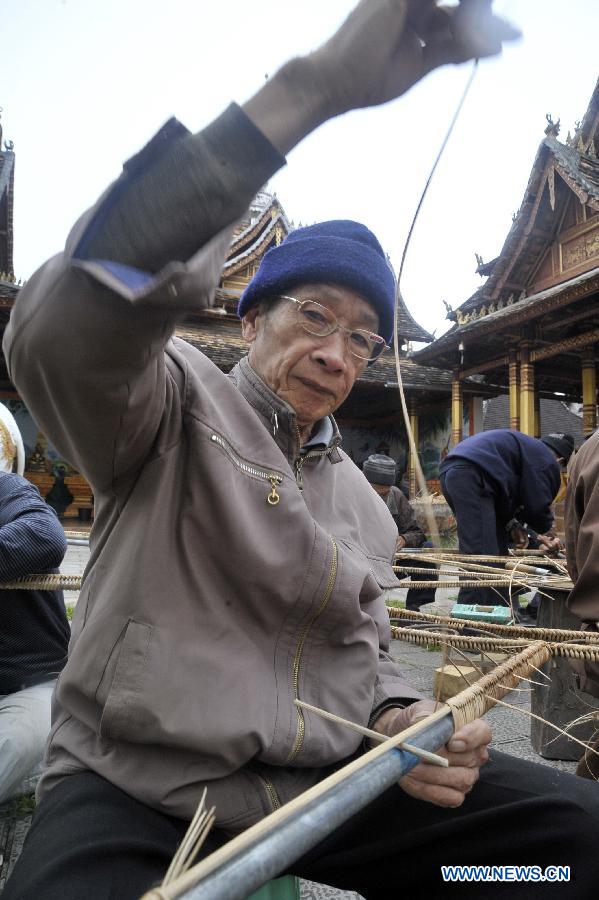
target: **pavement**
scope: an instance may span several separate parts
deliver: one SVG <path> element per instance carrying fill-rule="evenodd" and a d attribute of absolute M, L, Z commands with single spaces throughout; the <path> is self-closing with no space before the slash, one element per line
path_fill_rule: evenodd
<path fill-rule="evenodd" d="M 525 688 L 518 691 L 512 691 L 505 699 L 514 709 L 496 705 L 486 716 L 493 730 L 493 746 L 513 755 L 566 771 L 575 772 L 576 762 L 543 759 L 533 750 L 530 741 L 530 692 Z M 410 682 L 426 696 L 432 697 L 433 676 L 435 668 L 442 664 L 442 653 L 398 640 L 392 642 L 391 653 L 401 666 Z M 300 884 L 300 900 L 359 900 L 360 896 L 354 892 L 344 892 L 328 886 L 302 880 Z M 82 574 L 89 557 L 89 549 L 85 546 L 70 545 L 60 571 L 64 574 Z M 451 589 L 438 589 L 435 602 L 422 610 L 447 614 L 453 603 L 455 591 Z M 64 592 L 67 605 L 76 603 L 78 592 Z M 399 603 L 405 600 L 406 591 L 399 588 L 392 593 Z M 18 854 L 21 838 L 13 848 L 11 865 Z"/>

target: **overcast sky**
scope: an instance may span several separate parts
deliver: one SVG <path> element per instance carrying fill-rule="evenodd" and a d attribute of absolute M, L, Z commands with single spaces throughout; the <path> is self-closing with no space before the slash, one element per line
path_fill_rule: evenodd
<path fill-rule="evenodd" d="M 48 257 L 61 249 L 71 224 L 119 172 L 122 162 L 136 151 L 169 116 L 175 115 L 194 131 L 202 128 L 232 100 L 243 102 L 291 55 L 307 51 L 325 40 L 353 7 L 351 0 L 219 0 L 0 0 L 0 101 L 4 139 L 14 140 L 16 157 L 15 214 L 15 273 L 26 279 Z M 498 254 L 521 198 L 549 113 L 562 121 L 562 140 L 584 113 L 599 73 L 599 1 L 593 0 L 496 0 L 495 8 L 521 27 L 525 37 L 496 60 L 481 64 L 466 105 L 428 195 L 406 262 L 402 291 L 412 313 L 422 325 L 438 334 L 447 327 L 442 299 L 458 306 L 483 282 L 475 273 L 475 250 L 487 261 Z M 469 74 L 468 67 L 438 71 L 402 99 L 375 110 L 355 112 L 324 126 L 290 154 L 288 166 L 269 183 L 295 224 L 342 217 L 362 220 L 376 232 L 397 270 L 409 224 L 436 152 Z"/>

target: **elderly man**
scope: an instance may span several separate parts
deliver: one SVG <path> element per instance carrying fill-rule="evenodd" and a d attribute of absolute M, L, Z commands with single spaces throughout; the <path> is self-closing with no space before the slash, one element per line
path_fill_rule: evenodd
<path fill-rule="evenodd" d="M 172 122 L 127 165 L 120 179 L 76 226 L 64 252 L 28 281 L 10 320 L 5 346 L 12 376 L 40 425 L 93 485 L 97 512 L 86 579 L 76 611 L 69 660 L 57 687 L 53 729 L 34 822 L 4 898 L 133 898 L 161 878 L 205 787 L 217 821 L 204 849 L 212 848 L 321 779 L 358 751 L 362 740 L 350 731 L 297 710 L 293 701 L 298 697 L 391 735 L 431 708 L 404 680 L 388 654 L 389 628 L 381 591 L 395 580 L 390 566 L 397 532 L 388 512 L 342 449 L 332 414 L 391 337 L 394 282 L 380 244 L 369 230 L 356 222 L 330 222 L 298 230 L 267 255 L 239 305 L 250 354 L 227 377 L 191 345 L 172 337 L 178 319 L 212 302 L 235 221 L 290 148 L 319 123 L 347 109 L 390 100 L 442 62 L 495 53 L 513 32 L 492 16 L 488 2 L 468 2 L 446 15 L 432 3 L 364 1 L 323 49 L 285 65 L 242 109 L 235 105 L 197 136 Z M 386 795 L 293 867 L 296 873 L 359 891 L 368 898 L 388 897 L 399 867 L 406 895 L 441 890 L 440 861 L 565 863 L 575 866 L 582 896 L 596 880 L 593 848 L 599 805 L 563 775 L 496 757 L 471 793 L 488 754 L 489 728 L 479 720 L 459 730 L 444 749 L 451 766 L 420 765 Z M 508 856 L 493 839 L 501 830 L 511 836 Z M 537 827 L 543 811 L 554 832 Z"/>

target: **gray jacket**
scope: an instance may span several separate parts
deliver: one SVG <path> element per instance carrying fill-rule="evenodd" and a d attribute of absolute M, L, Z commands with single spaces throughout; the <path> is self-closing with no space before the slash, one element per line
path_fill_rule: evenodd
<path fill-rule="evenodd" d="M 190 818 L 205 784 L 220 826 L 237 831 L 315 782 L 358 748 L 360 739 L 349 730 L 299 712 L 292 702 L 297 697 L 364 724 L 383 706 L 417 698 L 388 657 L 389 624 L 380 589 L 397 584 L 391 567 L 396 531 L 391 515 L 351 460 L 339 449 L 336 428 L 330 445 L 309 452 L 302 461 L 303 491 L 296 480 L 299 452 L 294 412 L 259 380 L 245 358 L 228 378 L 194 347 L 172 336 L 176 321 L 214 295 L 230 239 L 230 224 L 271 172 L 275 152 L 235 107 L 219 119 L 218 158 L 214 160 L 214 126 L 192 139 L 178 133 L 145 151 L 72 233 L 65 253 L 49 261 L 21 291 L 3 344 L 13 380 L 39 425 L 59 449 L 91 482 L 97 504 L 90 559 L 74 620 L 68 663 L 59 680 L 42 792 L 70 773 L 90 768 L 145 803 L 177 816 Z M 135 257 L 141 218 L 155 253 L 153 271 L 147 272 L 148 257 Z M 186 153 L 202 156 L 205 172 L 188 165 L 193 183 L 180 184 L 182 143 Z M 188 251 L 189 229 L 197 219 L 197 252 L 189 262 L 166 263 Z M 189 209 L 183 216 L 177 204 L 186 195 Z"/>

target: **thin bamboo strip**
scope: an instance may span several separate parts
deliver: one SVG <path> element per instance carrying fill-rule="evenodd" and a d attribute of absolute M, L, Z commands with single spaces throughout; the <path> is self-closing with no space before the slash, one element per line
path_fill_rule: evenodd
<path fill-rule="evenodd" d="M 393 590 L 419 589 L 440 587 L 441 588 L 480 587 L 499 587 L 504 586 L 508 587 L 515 583 L 507 577 L 502 579 L 484 580 L 479 579 L 475 580 L 470 579 L 466 580 L 461 579 L 457 580 L 458 577 L 456 573 L 456 580 L 448 581 L 435 580 L 427 581 L 410 581 L 403 584 L 400 582 Z M 530 587 L 548 587 L 545 583 L 538 585 L 531 583 L 526 583 L 520 586 L 519 582 L 514 582 L 519 586 Z M 550 589 L 567 591 L 570 589 L 552 585 Z"/>
<path fill-rule="evenodd" d="M 531 627 L 520 627 L 516 625 L 504 625 L 496 623 L 488 623 L 475 620 L 460 619 L 388 606 L 388 611 L 391 618 L 436 623 L 460 629 L 473 627 L 508 637 L 521 636 L 527 636 L 534 640 L 541 640 L 557 642 L 562 641 L 575 641 L 579 643 L 599 644 L 599 632 Z"/>
<path fill-rule="evenodd" d="M 437 562 L 441 565 L 446 564 L 450 565 L 453 570 L 463 571 L 467 573 L 496 574 L 505 574 L 506 568 L 505 564 L 498 567 L 479 564 L 466 561 L 448 561 L 444 560 L 440 557 L 436 559 L 428 557 L 431 562 Z M 510 560 L 504 557 L 504 563 L 512 563 L 517 567 L 521 563 L 516 560 Z M 559 577 L 563 581 L 563 576 L 557 576 L 553 575 L 545 577 Z M 517 570 L 522 572 L 523 575 L 527 575 L 526 570 Z"/>

